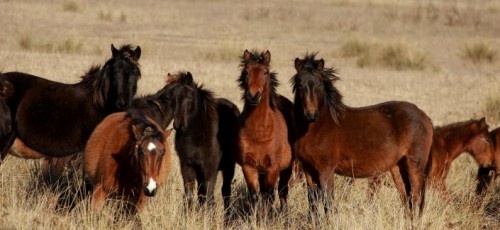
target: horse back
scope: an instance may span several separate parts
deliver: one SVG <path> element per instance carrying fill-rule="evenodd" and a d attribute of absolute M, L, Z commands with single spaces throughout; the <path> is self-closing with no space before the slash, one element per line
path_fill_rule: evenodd
<path fill-rule="evenodd" d="M 85 147 L 84 160 L 85 170 L 87 175 L 94 185 L 97 181 L 106 177 L 113 177 L 108 179 L 108 180 L 113 178 L 118 167 L 118 160 L 120 155 L 124 153 L 126 145 L 130 138 L 130 119 L 126 119 L 126 112 L 119 112 L 107 116 L 95 129 L 92 133 Z"/>

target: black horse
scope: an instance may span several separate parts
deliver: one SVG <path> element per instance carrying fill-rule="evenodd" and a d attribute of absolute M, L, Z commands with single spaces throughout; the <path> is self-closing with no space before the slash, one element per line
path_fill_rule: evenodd
<path fill-rule="evenodd" d="M 130 45 L 125 45 L 118 49 L 111 45 L 112 57 L 102 67 L 98 66 L 93 67 L 83 76 L 81 81 L 75 84 L 65 84 L 52 81 L 25 73 L 15 72 L 4 73 L 4 78 L 14 85 L 15 93 L 7 101 L 11 114 L 13 126 L 10 133 L 2 134 L 7 137 L 0 147 L 2 160 L 5 157 L 16 137 L 24 148 L 16 150 L 21 155 L 25 152 L 37 152 L 43 156 L 54 157 L 64 157 L 82 151 L 92 131 L 99 122 L 107 115 L 114 112 L 126 110 L 130 105 L 137 90 L 137 82 L 141 75 L 138 62 L 141 52 L 139 45 L 134 51 Z"/>
<path fill-rule="evenodd" d="M 240 113 L 237 107 L 229 101 L 221 98 L 215 100 L 213 93 L 194 83 L 191 73 L 181 73 L 169 76 L 168 84 L 171 85 L 170 96 L 174 113 L 174 128 L 176 129 L 175 148 L 180 158 L 181 172 L 183 178 L 188 207 L 192 207 L 196 180 L 198 184 L 198 199 L 200 206 L 206 202 L 213 203 L 213 193 L 218 170 L 222 170 L 223 176 L 222 193 L 226 217 L 229 213 L 231 189 L 231 182 L 234 175 L 234 170 L 238 148 L 237 144 L 239 125 L 238 118 Z"/>

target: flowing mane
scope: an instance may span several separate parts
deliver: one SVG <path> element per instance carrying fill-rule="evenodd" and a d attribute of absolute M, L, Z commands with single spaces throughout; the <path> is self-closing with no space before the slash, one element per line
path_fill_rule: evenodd
<path fill-rule="evenodd" d="M 347 106 L 342 102 L 342 95 L 339 90 L 332 84 L 341 79 L 336 75 L 338 74 L 334 68 L 324 68 L 318 72 L 321 77 L 322 82 L 324 86 L 325 93 L 324 102 L 328 107 L 331 116 L 335 123 L 339 124 L 339 119 L 344 111 L 345 111 Z M 312 73 L 314 71 L 318 68 L 318 65 L 322 59 L 320 61 L 315 59 L 317 52 L 307 53 L 304 58 L 300 60 L 302 64 L 302 70 Z M 291 78 L 293 89 L 294 94 L 297 89 L 297 77 L 299 73 L 297 73 Z"/>
<path fill-rule="evenodd" d="M 251 58 L 249 61 L 245 61 L 245 59 L 242 55 L 240 58 L 241 59 L 240 63 L 241 73 L 237 81 L 239 86 L 243 91 L 242 96 L 241 95 L 242 100 L 245 100 L 244 95 L 246 88 L 247 90 L 248 84 L 247 78 L 248 73 L 245 69 L 246 65 L 252 63 L 265 64 L 265 62 L 261 55 L 258 51 L 254 50 L 253 50 L 249 53 L 251 53 Z M 276 100 L 278 96 L 276 89 L 279 85 L 276 72 L 271 71 L 269 72 L 270 80 L 270 105 L 273 110 L 276 106 Z M 270 63 L 268 66 L 270 70 L 271 68 Z"/>
<path fill-rule="evenodd" d="M 485 130 L 478 126 L 478 128 L 476 129 L 470 129 L 469 126 L 475 123 L 479 125 L 479 121 L 480 120 L 476 120 L 472 119 L 471 120 L 458 122 L 450 124 L 443 126 L 439 126 L 435 127 L 435 132 L 434 130 L 435 135 L 439 135 L 444 138 L 450 136 L 463 136 L 467 135 L 472 136 L 474 135 L 488 130 L 488 126 L 485 127 Z"/>

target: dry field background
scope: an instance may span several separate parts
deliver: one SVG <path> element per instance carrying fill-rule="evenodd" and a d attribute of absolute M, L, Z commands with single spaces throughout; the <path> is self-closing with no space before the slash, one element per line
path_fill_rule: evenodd
<path fill-rule="evenodd" d="M 0 72 L 21 71 L 72 84 L 93 64 L 102 64 L 110 57 L 110 43 L 140 45 L 143 50 L 141 60 L 142 79 L 139 84 L 139 94 L 153 93 L 163 85 L 168 72 L 189 70 L 197 80 L 219 96 L 228 98 L 242 108 L 237 83 L 239 57 L 245 49 L 271 50 L 273 69 L 279 73 L 280 93 L 290 98 L 292 94 L 288 80 L 294 74 L 293 59 L 308 52 L 319 51 L 318 56 L 326 60 L 326 66 L 337 68 L 342 80 L 336 83 L 343 94 L 346 105 L 363 106 L 390 100 L 412 101 L 431 117 L 436 126 L 486 116 L 491 128 L 500 126 L 500 25 L 500 2 L 492 0 L 445 0 L 441 1 L 395 0 L 326 0 L 318 1 L 278 0 L 258 1 L 202 0 L 172 1 L 153 0 L 143 1 L 104 1 L 64 0 L 50 1 L 0 0 Z M 37 161 L 18 159 L 10 155 L 0 167 L 0 229 L 124 229 L 134 228 L 129 222 L 114 222 L 111 206 L 99 214 L 86 210 L 89 200 L 84 200 L 71 212 L 55 212 L 55 201 L 60 194 L 37 185 Z M 322 218 L 323 226 L 307 225 L 307 202 L 304 181 L 295 181 L 291 190 L 289 213 L 266 221 L 237 221 L 227 228 L 242 229 L 324 228 L 329 229 L 407 229 L 411 224 L 403 217 L 403 208 L 392 182 L 381 190 L 374 202 L 367 201 L 366 180 L 358 180 L 354 186 L 347 185 L 343 177 L 338 177 L 335 205 L 337 212 Z M 470 156 L 463 155 L 455 162 L 447 180 L 448 186 L 454 197 L 453 201 L 444 201 L 432 190 L 428 190 L 426 210 L 421 220 L 413 224 L 418 229 L 500 229 L 500 189 L 498 184 L 479 207 L 473 205 L 476 165 Z M 155 198 L 149 200 L 146 210 L 140 215 L 144 229 L 223 229 L 221 191 L 216 192 L 217 208 L 192 213 L 187 216 L 182 215 L 182 184 L 176 156 L 168 180 Z M 245 194 L 245 184 L 239 168 L 232 187 L 237 204 Z"/>

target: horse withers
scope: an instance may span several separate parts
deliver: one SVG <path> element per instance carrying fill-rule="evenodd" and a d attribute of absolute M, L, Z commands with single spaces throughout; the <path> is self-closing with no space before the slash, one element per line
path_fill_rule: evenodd
<path fill-rule="evenodd" d="M 93 186 L 92 199 L 92 209 L 99 210 L 102 206 L 106 198 L 116 198 L 126 201 L 126 213 L 134 214 L 143 208 L 147 198 L 155 195 L 159 186 L 165 181 L 170 164 L 171 153 L 167 140 L 172 130 L 166 131 L 152 120 L 138 111 L 122 112 L 114 113 L 105 118 L 94 130 L 87 143 L 84 154 L 84 166 L 85 176 Z"/>
<path fill-rule="evenodd" d="M 423 111 L 413 104 L 406 102 L 393 101 L 364 107 L 355 108 L 346 106 L 342 101 L 342 95 L 333 83 L 339 79 L 334 70 L 330 68 L 324 68 L 324 59 L 315 59 L 316 53 L 305 55 L 303 59 L 295 58 L 295 65 L 296 73 L 291 79 L 295 96 L 294 102 L 298 127 L 305 126 L 295 145 L 297 157 L 301 162 L 305 173 L 308 186 L 308 194 L 311 216 L 315 216 L 317 212 L 317 201 L 320 195 L 324 198 L 325 210 L 329 209 L 333 200 L 334 174 L 357 178 L 370 177 L 386 171 L 391 172 L 404 204 L 412 211 L 414 205 L 420 205 L 420 215 L 424 206 L 425 188 L 424 178 L 429 169 L 427 163 L 432 143 L 433 127 L 431 121 Z"/>

